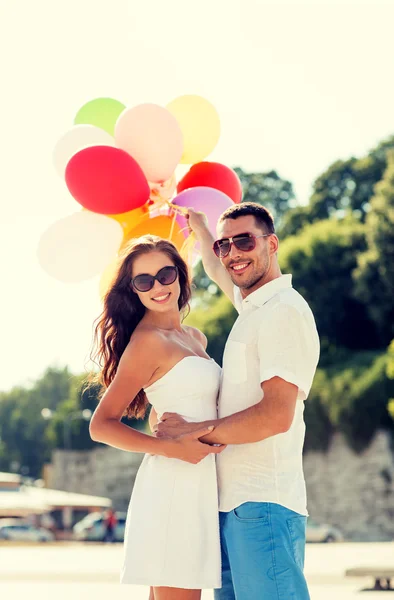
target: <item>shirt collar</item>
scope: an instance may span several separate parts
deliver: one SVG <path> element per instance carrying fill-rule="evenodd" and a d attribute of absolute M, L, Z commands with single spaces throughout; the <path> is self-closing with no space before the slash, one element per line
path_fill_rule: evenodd
<path fill-rule="evenodd" d="M 281 291 L 292 287 L 292 274 L 286 274 L 272 280 L 259 288 L 242 300 L 242 308 L 244 309 L 248 308 L 252 305 L 258 307 L 263 305 Z"/>

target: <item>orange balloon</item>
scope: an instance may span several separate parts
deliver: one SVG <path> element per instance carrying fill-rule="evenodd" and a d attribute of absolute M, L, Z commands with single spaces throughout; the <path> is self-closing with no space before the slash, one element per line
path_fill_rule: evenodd
<path fill-rule="evenodd" d="M 185 241 L 185 237 L 177 221 L 172 217 L 161 215 L 143 221 L 128 233 L 124 238 L 120 251 L 122 250 L 129 240 L 143 236 L 148 234 L 155 235 L 172 242 L 180 252 Z"/>
<path fill-rule="evenodd" d="M 109 215 L 105 215 L 119 222 L 123 229 L 125 237 L 127 236 L 131 230 L 137 226 L 141 222 L 149 218 L 149 212 L 148 203 L 143 206 L 135 209 L 128 212 L 117 214 Z"/>

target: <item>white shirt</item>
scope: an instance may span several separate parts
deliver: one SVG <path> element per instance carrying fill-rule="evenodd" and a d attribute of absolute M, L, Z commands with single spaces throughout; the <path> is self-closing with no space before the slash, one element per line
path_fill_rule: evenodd
<path fill-rule="evenodd" d="M 220 418 L 236 413 L 260 402 L 263 397 L 261 383 L 277 376 L 299 387 L 293 423 L 288 431 L 258 442 L 240 445 L 229 445 L 225 451 L 217 456 L 220 503 L 220 510 L 227 512 L 248 501 L 277 503 L 302 515 L 307 515 L 305 484 L 302 465 L 302 454 L 305 432 L 305 426 L 303 416 L 304 402 L 310 391 L 319 356 L 319 340 L 313 315 L 307 303 L 301 295 L 292 288 L 291 275 L 284 275 L 261 287 L 243 300 L 238 288 L 234 288 L 235 306 L 240 314 L 231 331 L 224 351 L 222 383 L 218 406 Z"/>

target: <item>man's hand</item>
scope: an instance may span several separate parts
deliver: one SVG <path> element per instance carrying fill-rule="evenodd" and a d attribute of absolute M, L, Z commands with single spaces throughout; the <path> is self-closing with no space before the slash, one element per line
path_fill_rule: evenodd
<path fill-rule="evenodd" d="M 205 427 L 205 428 L 180 436 L 174 439 L 168 439 L 166 456 L 169 458 L 174 458 L 193 464 L 197 464 L 200 462 L 210 454 L 220 454 L 226 447 L 225 445 L 217 446 L 210 446 L 199 441 L 199 437 L 206 435 L 212 431 L 214 427 Z"/>
<path fill-rule="evenodd" d="M 197 430 L 201 430 L 201 424 L 188 422 L 179 415 L 175 413 L 164 413 L 154 427 L 153 430 L 155 437 L 159 437 L 176 438 L 185 434 L 191 433 Z"/>
<path fill-rule="evenodd" d="M 208 221 L 206 215 L 202 212 L 195 212 L 192 208 L 188 208 L 188 214 L 187 219 L 190 230 L 194 232 L 198 240 L 199 239 L 207 234 L 211 235 L 209 231 L 208 225 Z"/>

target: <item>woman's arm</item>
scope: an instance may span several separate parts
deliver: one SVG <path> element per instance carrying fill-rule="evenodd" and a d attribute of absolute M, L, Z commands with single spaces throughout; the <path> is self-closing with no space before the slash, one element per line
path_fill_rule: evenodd
<path fill-rule="evenodd" d="M 165 445 L 154 444 L 150 436 L 144 434 L 134 430 L 120 422 L 127 407 L 141 389 L 147 385 L 160 363 L 157 358 L 161 352 L 157 352 L 161 343 L 159 337 L 145 331 L 143 335 L 134 334 L 121 358 L 115 377 L 106 391 L 94 413 L 90 425 L 90 434 L 93 440 L 128 451 L 166 455 Z M 154 345 L 156 349 L 156 354 L 152 352 Z"/>
<path fill-rule="evenodd" d="M 159 439 L 135 430 L 122 423 L 121 420 L 127 407 L 141 389 L 147 385 L 160 364 L 160 358 L 166 349 L 158 336 L 153 333 L 144 332 L 143 334 L 134 334 L 130 342 L 122 356 L 114 379 L 108 388 L 93 415 L 90 425 L 90 434 L 92 439 L 126 451 L 159 455 L 171 458 L 176 458 L 195 464 L 199 462 L 209 454 L 224 449 L 212 448 L 200 442 L 198 438 L 210 432 L 213 427 L 204 427 L 199 431 L 177 437 L 173 439 L 165 438 Z"/>

